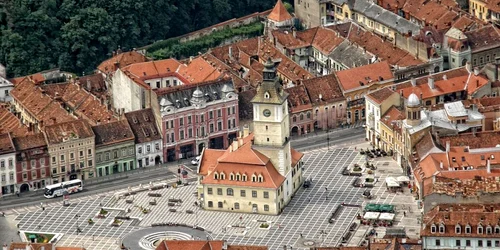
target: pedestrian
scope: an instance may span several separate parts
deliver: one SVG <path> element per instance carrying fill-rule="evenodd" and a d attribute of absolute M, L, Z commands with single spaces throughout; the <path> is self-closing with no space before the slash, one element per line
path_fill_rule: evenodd
<path fill-rule="evenodd" d="M 403 211 L 403 214 L 406 218 L 406 211 Z"/>
<path fill-rule="evenodd" d="M 300 235 L 300 238 L 304 237 L 303 236 L 301 232 L 299 235 Z"/>
<path fill-rule="evenodd" d="M 17 198 L 18 197 L 20 197 L 20 195 L 19 191 L 16 191 Z"/>

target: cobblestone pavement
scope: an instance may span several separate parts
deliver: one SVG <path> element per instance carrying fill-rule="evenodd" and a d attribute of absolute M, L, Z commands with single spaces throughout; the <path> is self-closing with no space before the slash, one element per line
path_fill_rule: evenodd
<path fill-rule="evenodd" d="M 206 229 L 213 239 L 225 239 L 230 244 L 266 245 L 271 249 L 283 249 L 284 245 L 291 246 L 295 249 L 308 249 L 312 246 L 326 245 L 337 246 L 360 210 L 356 207 L 345 206 L 335 222 L 330 224 L 328 220 L 333 211 L 342 203 L 364 205 L 361 196 L 364 189 L 351 187 L 354 177 L 340 175 L 344 167 L 355 163 L 362 164 L 366 159 L 352 148 L 333 148 L 307 152 L 304 157 L 305 167 L 304 178 L 312 178 L 313 186 L 307 189 L 300 189 L 291 202 L 280 216 L 272 216 L 226 212 L 215 212 L 200 210 L 194 205 L 196 200 L 196 184 L 175 188 L 166 188 L 153 191 L 138 192 L 134 195 L 126 198 L 118 199 L 109 194 L 85 199 L 72 200 L 72 206 L 64 207 L 57 203 L 43 211 L 38 207 L 23 208 L 23 213 L 16 218 L 19 222 L 20 230 L 25 231 L 64 233 L 57 246 L 83 246 L 88 249 L 119 249 L 120 242 L 128 233 L 149 227 L 154 223 L 180 223 L 199 226 Z M 378 202 L 398 203 L 394 195 L 384 193 L 382 186 L 378 185 L 374 189 Z M 110 226 L 116 216 L 129 216 L 132 220 L 123 220 L 118 228 Z M 100 204 L 109 211 L 107 218 L 99 219 L 95 217 L 100 209 Z M 182 203 L 178 203 L 174 206 L 169 206 L 168 198 L 182 199 Z M 271 226 L 269 230 L 260 229 L 259 225 L 264 221 L 269 222 Z M 380 180 L 384 179 L 389 172 L 380 171 Z M 162 196 L 154 198 L 147 195 L 152 192 L 158 193 Z M 93 218 L 94 224 L 88 224 L 88 218 Z M 150 209 L 149 213 L 143 214 L 143 208 Z M 385 165 L 385 161 L 379 161 L 377 165 Z M 149 205 L 154 199 L 158 205 Z M 77 227 L 82 231 L 77 234 Z"/>

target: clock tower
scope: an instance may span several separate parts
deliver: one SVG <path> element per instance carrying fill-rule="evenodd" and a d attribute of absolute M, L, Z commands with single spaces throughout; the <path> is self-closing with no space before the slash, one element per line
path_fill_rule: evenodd
<path fill-rule="evenodd" d="M 253 147 L 268 157 L 269 157 L 275 168 L 287 179 L 286 183 L 292 183 L 291 167 L 292 161 L 290 144 L 289 139 L 289 123 L 288 104 L 287 99 L 288 95 L 283 89 L 279 82 L 276 70 L 276 64 L 269 58 L 264 64 L 263 77 L 263 81 L 258 88 L 255 96 L 252 100 L 253 108 L 253 126 L 254 142 Z"/>

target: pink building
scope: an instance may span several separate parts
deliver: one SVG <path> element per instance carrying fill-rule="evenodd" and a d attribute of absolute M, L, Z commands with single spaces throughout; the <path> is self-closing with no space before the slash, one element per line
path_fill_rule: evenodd
<path fill-rule="evenodd" d="M 167 161 L 174 161 L 181 158 L 186 158 L 201 154 L 204 147 L 218 149 L 227 148 L 231 140 L 236 137 L 239 130 L 238 107 L 238 95 L 234 92 L 232 80 L 228 79 L 222 79 L 220 80 L 205 82 L 194 85 L 183 85 L 174 87 L 155 90 L 160 106 L 160 112 L 162 120 L 163 143 L 164 159 Z"/>
<path fill-rule="evenodd" d="M 12 139 L 16 149 L 16 169 L 18 192 L 24 192 L 34 189 L 43 189 L 46 185 L 50 185 L 51 176 L 49 160 L 49 155 L 46 141 L 43 133 L 36 133 L 38 134 L 29 135 L 22 137 L 16 137 Z"/>

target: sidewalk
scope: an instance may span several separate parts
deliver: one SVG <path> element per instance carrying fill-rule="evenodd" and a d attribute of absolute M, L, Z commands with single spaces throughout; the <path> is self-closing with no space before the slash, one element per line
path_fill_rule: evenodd
<path fill-rule="evenodd" d="M 84 180 L 84 186 L 91 186 L 96 185 L 107 182 L 113 182 L 113 181 L 126 179 L 132 176 L 149 172 L 158 171 L 169 167 L 171 171 L 177 173 L 177 169 L 178 165 L 186 165 L 189 172 L 193 172 L 194 170 L 190 168 L 190 159 L 183 159 L 179 161 L 169 162 L 149 167 L 145 167 L 123 172 L 118 173 L 106 176 L 98 177 L 90 179 Z M 0 200 L 5 201 L 19 199 L 19 198 L 39 197 L 44 193 L 44 189 L 38 189 L 38 190 L 20 193 L 20 197 L 15 196 L 17 195 L 9 195 L 0 197 Z"/>
<path fill-rule="evenodd" d="M 364 123 L 364 120 L 359 122 L 341 127 L 330 129 L 328 134 L 326 130 L 319 130 L 305 134 L 300 135 L 291 136 L 291 141 L 301 141 L 317 137 L 323 137 L 329 134 L 340 132 L 349 129 L 353 129 L 361 127 Z"/>

